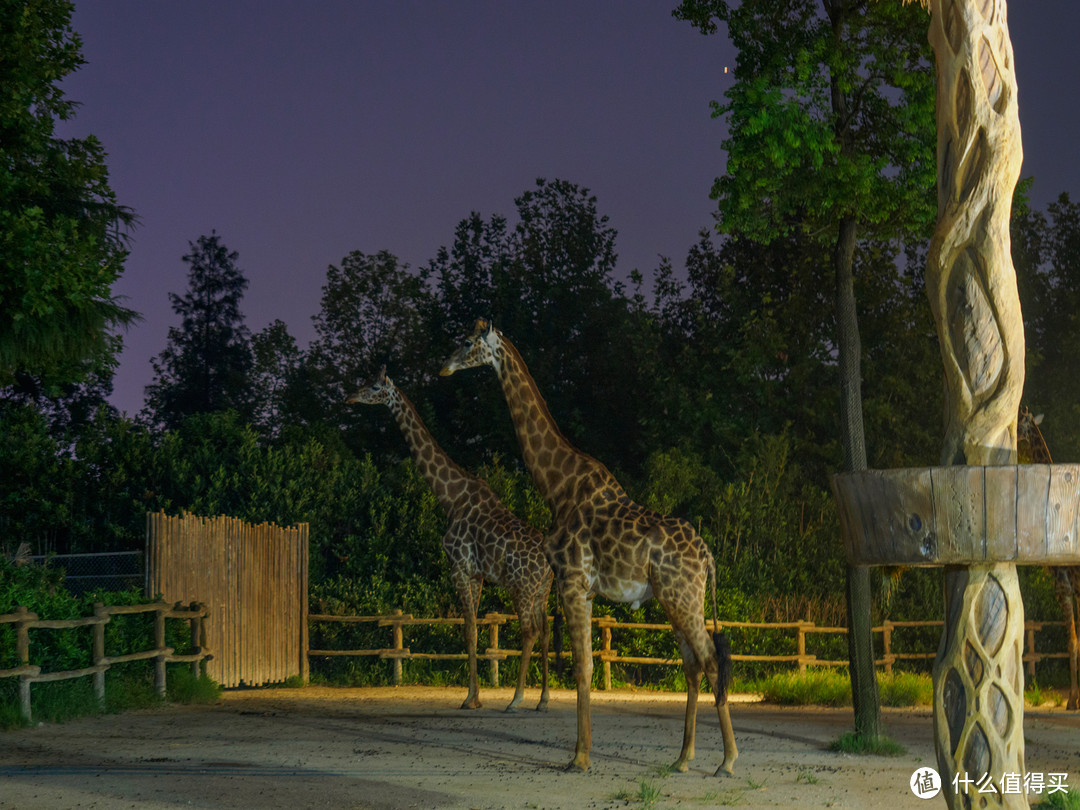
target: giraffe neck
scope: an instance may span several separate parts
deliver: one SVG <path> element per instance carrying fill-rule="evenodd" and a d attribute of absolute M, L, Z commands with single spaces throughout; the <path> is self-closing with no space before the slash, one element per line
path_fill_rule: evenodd
<path fill-rule="evenodd" d="M 498 333 L 498 343 L 494 348 L 496 372 L 501 382 L 525 462 L 539 491 L 551 509 L 558 514 L 560 505 L 572 497 L 581 495 L 581 481 L 588 474 L 592 480 L 621 489 L 613 477 L 601 463 L 574 447 L 561 433 L 519 352 L 506 338 Z"/>
<path fill-rule="evenodd" d="M 387 403 L 411 451 L 418 469 L 433 491 L 444 510 L 449 511 L 462 493 L 469 478 L 459 466 L 444 452 L 429 432 L 410 400 L 395 385 L 394 394 Z"/>

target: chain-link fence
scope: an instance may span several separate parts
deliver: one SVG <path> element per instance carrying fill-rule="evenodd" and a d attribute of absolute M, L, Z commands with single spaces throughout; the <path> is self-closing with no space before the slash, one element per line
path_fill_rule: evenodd
<path fill-rule="evenodd" d="M 117 591 L 143 587 L 145 582 L 144 565 L 144 551 L 123 552 L 35 555 L 27 558 L 34 563 L 65 571 L 65 587 L 74 594 L 79 595 L 95 590 Z"/>

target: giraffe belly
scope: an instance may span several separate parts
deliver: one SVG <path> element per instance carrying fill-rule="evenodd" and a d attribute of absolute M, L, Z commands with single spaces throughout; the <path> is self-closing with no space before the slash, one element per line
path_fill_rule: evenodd
<path fill-rule="evenodd" d="M 643 603 L 653 598 L 653 592 L 650 584 L 646 581 L 642 582 L 617 580 L 605 582 L 602 577 L 596 592 L 606 598 L 620 602 L 630 602 L 632 610 L 636 610 Z"/>

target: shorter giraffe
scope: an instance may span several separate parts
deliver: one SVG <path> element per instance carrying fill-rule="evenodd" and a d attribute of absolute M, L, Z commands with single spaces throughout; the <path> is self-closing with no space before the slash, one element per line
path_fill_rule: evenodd
<path fill-rule="evenodd" d="M 1080 710 L 1080 645 L 1078 645 L 1077 628 L 1080 623 L 1080 566 L 1054 566 L 1049 568 L 1054 584 L 1054 589 L 1064 618 L 1070 671 L 1070 690 L 1067 706 L 1068 710 Z M 1049 464 L 1053 463 L 1039 426 L 1044 415 L 1033 416 L 1027 407 L 1022 407 L 1019 414 L 1017 430 L 1018 461 L 1022 464 Z"/>
<path fill-rule="evenodd" d="M 417 467 L 436 495 L 450 522 L 442 541 L 451 567 L 451 579 L 461 600 L 465 622 L 465 638 L 469 660 L 469 691 L 461 709 L 479 708 L 476 644 L 477 640 L 476 615 L 484 580 L 506 588 L 520 620 L 522 642 L 520 669 L 515 695 L 505 711 L 512 712 L 521 704 L 532 649 L 539 636 L 541 643 L 542 690 L 538 710 L 546 709 L 548 702 L 548 646 L 547 603 L 554 575 L 544 556 L 542 534 L 509 511 L 484 481 L 463 471 L 436 443 L 411 402 L 386 375 L 384 365 L 375 381 L 348 398 L 347 403 L 384 404 L 390 409 L 412 451 Z"/>
<path fill-rule="evenodd" d="M 716 631 L 710 639 L 702 614 L 707 583 L 712 583 L 714 617 L 717 621 L 714 559 L 699 534 L 685 520 L 661 515 L 632 501 L 605 465 L 572 446 L 562 435 L 516 347 L 485 320 L 478 320 L 470 337 L 444 364 L 442 376 L 481 365 L 491 366 L 500 380 L 525 461 L 536 485 L 553 513 L 553 528 L 546 540 L 546 553 L 556 575 L 560 599 L 571 636 L 577 695 L 577 745 L 569 768 L 589 769 L 591 748 L 590 687 L 592 673 L 591 616 L 592 599 L 596 594 L 637 607 L 655 595 L 667 615 L 679 644 L 688 688 L 682 749 L 673 769 L 685 772 L 695 753 L 696 705 L 703 674 L 713 690 L 724 743 L 724 759 L 715 774 L 731 774 L 738 754 L 726 698 L 731 659 L 725 636 Z"/>

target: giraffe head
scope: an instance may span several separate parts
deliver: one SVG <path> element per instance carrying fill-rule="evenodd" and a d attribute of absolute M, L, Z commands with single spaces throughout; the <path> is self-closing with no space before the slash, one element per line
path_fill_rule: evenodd
<path fill-rule="evenodd" d="M 375 380 L 347 398 L 346 403 L 351 404 L 361 403 L 366 404 L 388 404 L 394 395 L 395 387 L 391 379 L 386 376 L 386 368 L 384 364 Z"/>
<path fill-rule="evenodd" d="M 446 362 L 440 372 L 440 376 L 448 376 L 459 370 L 470 368 L 482 365 L 489 365 L 497 369 L 497 355 L 495 349 L 498 344 L 499 332 L 485 319 L 478 319 L 471 334 Z"/>
<path fill-rule="evenodd" d="M 1033 415 L 1026 406 L 1022 406 L 1019 412 L 1017 424 L 1017 443 L 1018 459 L 1020 463 L 1051 463 L 1049 452 L 1039 426 L 1043 420 L 1043 414 Z"/>
<path fill-rule="evenodd" d="M 1033 415 L 1026 406 L 1021 406 L 1018 419 L 1018 432 L 1022 435 L 1033 435 L 1034 431 L 1036 430 L 1043 420 L 1044 414 Z"/>

